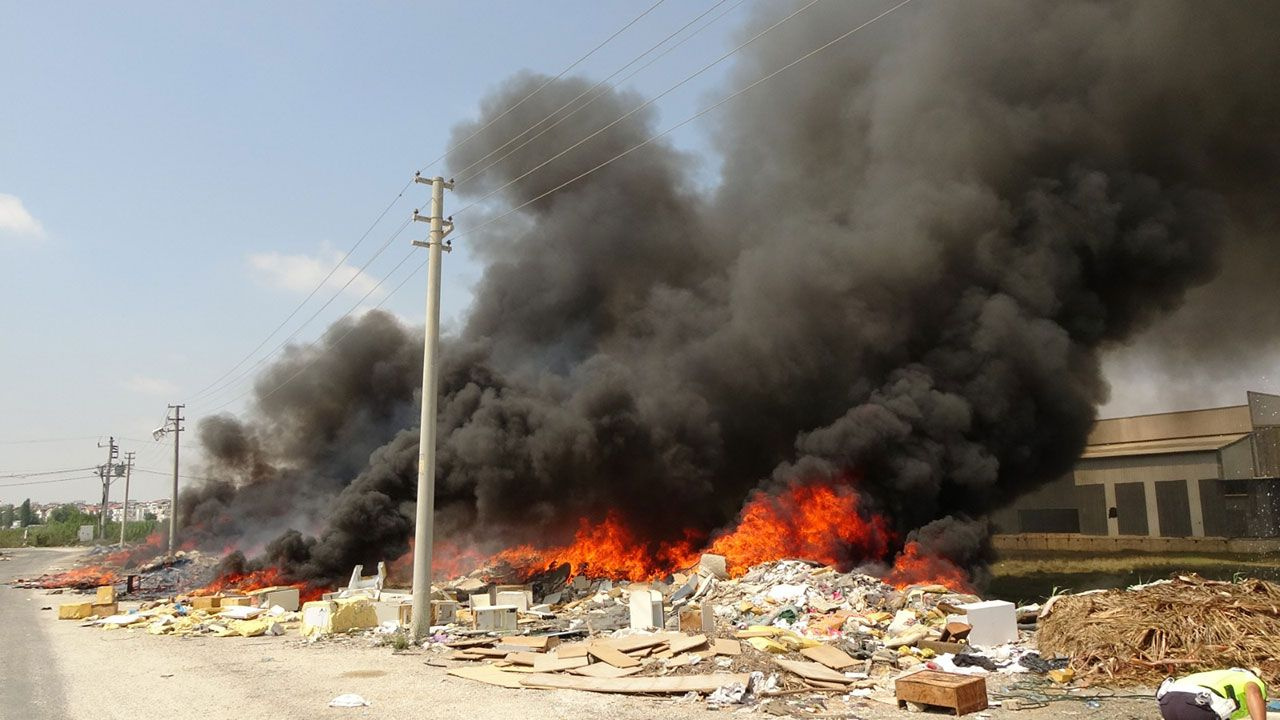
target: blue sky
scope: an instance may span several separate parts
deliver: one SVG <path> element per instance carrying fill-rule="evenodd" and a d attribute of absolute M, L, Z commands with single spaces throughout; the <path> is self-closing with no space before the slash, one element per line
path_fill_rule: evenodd
<path fill-rule="evenodd" d="M 416 169 L 442 153 L 450 126 L 475 114 L 480 97 L 521 68 L 556 74 L 647 8 L 651 2 L 554 0 L 547 2 L 300 3 L 0 3 L 0 259 L 5 267 L 0 395 L 0 474 L 88 467 L 104 461 L 97 437 L 124 436 L 123 449 L 139 452 L 139 468 L 166 470 L 172 448 L 148 440 L 170 403 L 186 397 L 228 370 L 296 306 L 377 216 Z M 666 2 L 574 70 L 599 80 L 714 4 L 714 0 Z M 755 0 L 749 1 L 626 84 L 650 97 L 730 48 L 729 37 Z M 349 308 L 401 257 L 426 226 L 417 223 L 298 336 L 307 341 Z M 445 258 L 443 307 L 447 323 L 463 316 L 478 269 L 463 247 Z M 692 115 L 721 84 L 726 63 L 660 101 L 663 126 Z M 0 489 L 0 500 L 95 498 L 98 481 L 85 479 Z M 363 264 L 428 193 L 417 185 L 368 237 L 349 264 Z M 394 296 L 371 295 L 410 321 L 421 322 L 424 273 Z M 134 497 L 167 495 L 165 477 L 139 472 Z M 188 409 L 192 418 L 246 390 L 247 381 Z M 700 151 L 701 133 L 691 126 L 673 135 L 676 145 Z M 269 349 L 335 291 L 340 282 L 319 293 Z"/>

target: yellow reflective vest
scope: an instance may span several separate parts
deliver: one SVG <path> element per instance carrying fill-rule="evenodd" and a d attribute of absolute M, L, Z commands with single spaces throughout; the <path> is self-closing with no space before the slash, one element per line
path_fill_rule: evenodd
<path fill-rule="evenodd" d="M 1179 684 L 1193 684 L 1210 690 L 1222 697 L 1236 702 L 1236 709 L 1230 716 L 1230 720 L 1240 720 L 1249 716 L 1245 694 L 1248 683 L 1258 684 L 1265 702 L 1267 695 L 1266 685 L 1259 677 L 1249 671 L 1238 668 L 1230 669 L 1198 673 L 1179 679 Z"/>

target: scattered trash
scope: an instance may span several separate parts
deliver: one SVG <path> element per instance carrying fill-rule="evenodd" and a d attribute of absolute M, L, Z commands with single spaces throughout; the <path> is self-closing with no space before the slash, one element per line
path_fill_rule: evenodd
<path fill-rule="evenodd" d="M 329 707 L 345 708 L 366 707 L 372 704 L 359 695 L 350 693 L 337 696 L 329 702 Z"/>

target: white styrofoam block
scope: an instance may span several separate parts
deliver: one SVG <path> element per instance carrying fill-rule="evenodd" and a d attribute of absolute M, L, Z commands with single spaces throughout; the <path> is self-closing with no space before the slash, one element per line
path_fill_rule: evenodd
<path fill-rule="evenodd" d="M 469 596 L 469 605 L 473 610 L 488 607 L 494 605 L 490 596 L 487 592 L 483 594 L 474 594 Z"/>
<path fill-rule="evenodd" d="M 517 630 L 517 607 L 510 605 L 494 605 L 474 609 L 477 630 L 494 631 L 515 634 Z"/>
<path fill-rule="evenodd" d="M 511 605 L 516 606 L 519 611 L 526 611 L 529 609 L 531 592 L 521 591 L 503 591 L 497 593 L 496 602 L 497 605 Z"/>
<path fill-rule="evenodd" d="M 286 612 L 295 612 L 299 610 L 300 606 L 300 592 L 298 588 L 285 588 L 287 589 L 278 590 L 263 594 L 261 598 L 261 607 L 268 608 L 276 606 L 283 607 Z"/>
<path fill-rule="evenodd" d="M 992 600 L 959 606 L 966 611 L 965 621 L 972 627 L 968 640 L 971 645 L 987 647 L 999 645 L 1018 640 L 1018 635 L 1015 608 L 1014 604 L 1006 601 Z"/>
<path fill-rule="evenodd" d="M 664 623 L 662 593 L 652 590 L 637 590 L 631 592 L 629 597 L 630 625 L 632 629 L 651 629 L 664 627 Z"/>

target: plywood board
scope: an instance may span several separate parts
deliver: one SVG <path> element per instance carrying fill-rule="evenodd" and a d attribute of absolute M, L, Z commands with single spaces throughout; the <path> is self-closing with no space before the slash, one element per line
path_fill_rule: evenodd
<path fill-rule="evenodd" d="M 519 646 L 523 649 L 528 649 L 542 651 L 548 650 L 558 645 L 560 641 L 559 638 L 548 636 L 507 636 L 499 639 L 500 645 Z"/>
<path fill-rule="evenodd" d="M 499 686 L 518 689 L 524 687 L 521 683 L 521 674 L 506 672 L 491 665 L 483 665 L 485 666 L 452 668 L 448 670 L 446 674 Z"/>
<path fill-rule="evenodd" d="M 555 657 L 563 659 L 571 658 L 586 657 L 588 653 L 588 643 L 582 642 L 561 645 L 555 648 L 552 653 Z"/>
<path fill-rule="evenodd" d="M 712 648 L 717 655 L 736 656 L 741 654 L 741 643 L 736 640 L 721 638 L 715 638 Z"/>
<path fill-rule="evenodd" d="M 827 645 L 821 645 L 800 650 L 800 654 L 833 670 L 839 671 L 862 663 L 837 648 Z"/>
<path fill-rule="evenodd" d="M 533 664 L 533 669 L 540 672 L 556 672 L 585 667 L 590 663 L 589 658 L 585 657 L 565 658 L 558 658 L 547 655 L 536 655 Z M 612 667 L 599 662 L 598 665 L 606 667 Z"/>
<path fill-rule="evenodd" d="M 539 657 L 546 657 L 539 653 L 527 652 L 512 652 L 505 655 L 504 660 L 516 665 L 533 666 Z"/>
<path fill-rule="evenodd" d="M 640 661 L 625 654 L 614 648 L 604 645 L 593 645 L 588 648 L 589 655 L 603 662 L 619 668 L 635 667 L 641 665 Z"/>
<path fill-rule="evenodd" d="M 810 662 L 792 661 L 781 658 L 775 658 L 775 662 L 781 667 L 806 679 L 813 680 L 846 684 L 852 681 L 840 673 L 817 663 Z"/>
<path fill-rule="evenodd" d="M 604 642 L 610 646 L 624 653 L 628 653 L 657 646 L 679 637 L 683 637 L 682 633 L 656 633 L 651 635 L 633 636 Z"/>
<path fill-rule="evenodd" d="M 596 678 L 571 675 L 535 674 L 523 676 L 521 680 L 524 686 L 545 688 L 578 690 L 609 693 L 654 694 L 684 694 L 689 692 L 711 693 L 725 684 L 735 683 L 748 684 L 749 674 L 718 674 L 651 677 Z"/>
<path fill-rule="evenodd" d="M 458 649 L 493 645 L 495 642 L 495 638 L 476 638 L 459 640 L 446 643 L 447 647 Z"/>
<path fill-rule="evenodd" d="M 672 639 L 669 646 L 670 651 L 674 654 L 679 654 L 706 645 L 707 639 L 703 633 L 698 635 L 688 636 Z"/>
<path fill-rule="evenodd" d="M 569 670 L 569 672 L 578 675 L 597 678 L 618 678 L 625 677 L 639 673 L 644 669 L 640 667 L 626 668 L 616 668 L 605 663 L 592 663 L 592 664 Z"/>

